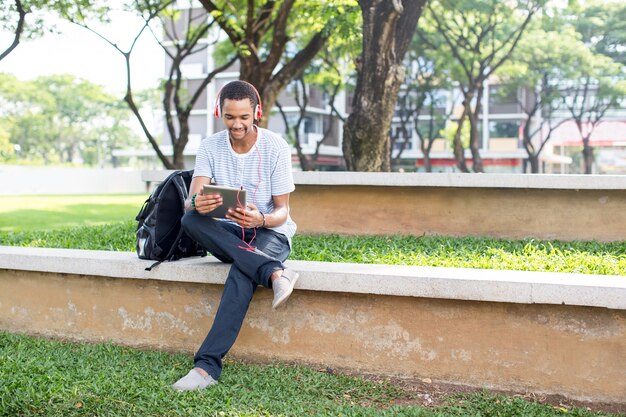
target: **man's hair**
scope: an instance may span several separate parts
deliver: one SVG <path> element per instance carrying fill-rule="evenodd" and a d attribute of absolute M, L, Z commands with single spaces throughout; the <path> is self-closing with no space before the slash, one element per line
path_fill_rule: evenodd
<path fill-rule="evenodd" d="M 252 85 L 244 81 L 236 80 L 228 83 L 222 88 L 219 94 L 219 102 L 220 110 L 222 110 L 225 99 L 236 100 L 250 99 L 252 109 L 255 109 L 259 102 L 257 95 L 257 93 Z"/>

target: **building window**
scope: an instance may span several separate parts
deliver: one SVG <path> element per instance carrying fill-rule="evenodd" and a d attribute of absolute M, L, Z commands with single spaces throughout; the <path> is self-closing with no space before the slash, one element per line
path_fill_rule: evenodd
<path fill-rule="evenodd" d="M 508 90 L 504 90 L 503 86 L 495 85 L 489 85 L 489 106 L 506 105 L 517 104 L 518 97 L 518 93 L 516 89 Z"/>
<path fill-rule="evenodd" d="M 406 144 L 403 149 L 408 150 L 412 149 L 412 141 L 410 137 L 410 132 L 405 132 L 401 126 L 392 126 L 392 133 L 394 140 L 394 150 L 398 150 L 402 148 L 404 142 L 408 139 Z"/>
<path fill-rule="evenodd" d="M 519 121 L 489 121 L 489 138 L 519 138 L 520 127 L 521 125 Z"/>

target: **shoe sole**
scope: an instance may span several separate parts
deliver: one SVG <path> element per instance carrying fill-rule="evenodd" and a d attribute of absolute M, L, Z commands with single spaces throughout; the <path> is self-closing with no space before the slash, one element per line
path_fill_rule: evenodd
<path fill-rule="evenodd" d="M 289 291 L 275 302 L 272 306 L 273 310 L 278 308 L 285 303 L 292 293 L 296 283 L 299 277 L 299 273 L 295 273 L 295 275 L 293 279 L 292 279 L 290 283 L 290 287 Z"/>

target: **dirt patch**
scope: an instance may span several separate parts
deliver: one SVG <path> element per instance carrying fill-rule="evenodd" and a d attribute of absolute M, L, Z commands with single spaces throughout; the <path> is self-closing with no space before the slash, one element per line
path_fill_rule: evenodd
<path fill-rule="evenodd" d="M 448 403 L 450 397 L 460 394 L 482 392 L 482 389 L 468 386 L 437 382 L 427 378 L 399 377 L 385 377 L 377 375 L 339 371 L 327 369 L 326 372 L 361 378 L 365 380 L 382 383 L 387 381 L 400 388 L 407 393 L 407 397 L 395 399 L 394 403 L 398 405 L 413 405 L 423 407 L 436 407 Z M 518 398 L 528 401 L 552 406 L 558 408 L 568 410 L 575 408 L 581 408 L 589 411 L 626 415 L 626 403 L 613 403 L 591 402 L 573 400 L 560 395 L 550 395 L 501 390 L 496 390 L 489 388 L 488 393 Z"/>

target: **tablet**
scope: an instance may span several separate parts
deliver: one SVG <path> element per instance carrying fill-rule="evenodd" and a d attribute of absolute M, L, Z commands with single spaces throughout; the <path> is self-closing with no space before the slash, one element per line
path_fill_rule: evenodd
<path fill-rule="evenodd" d="M 205 184 L 203 187 L 202 195 L 213 194 L 221 194 L 223 200 L 223 204 L 212 211 L 205 214 L 212 217 L 225 218 L 228 209 L 237 207 L 240 205 L 246 208 L 246 190 L 237 188 Z"/>

